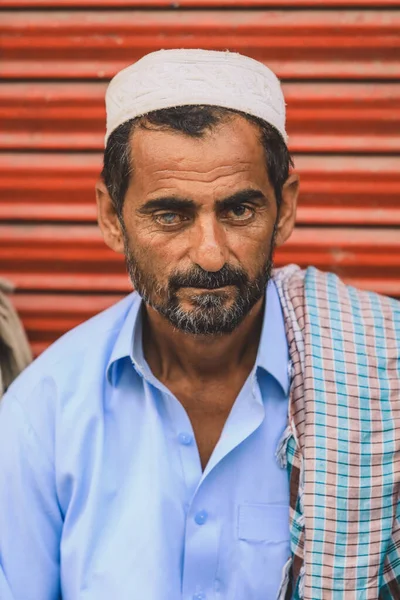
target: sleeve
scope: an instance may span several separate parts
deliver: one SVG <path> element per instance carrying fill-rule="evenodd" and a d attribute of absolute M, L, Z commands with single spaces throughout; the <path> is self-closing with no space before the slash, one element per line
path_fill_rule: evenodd
<path fill-rule="evenodd" d="M 57 499 L 55 484 L 54 465 L 50 456 L 45 452 L 37 433 L 30 423 L 24 410 L 17 398 L 6 394 L 0 405 L 0 600 L 56 600 L 60 597 L 59 556 L 60 537 L 62 528 L 62 518 Z"/>

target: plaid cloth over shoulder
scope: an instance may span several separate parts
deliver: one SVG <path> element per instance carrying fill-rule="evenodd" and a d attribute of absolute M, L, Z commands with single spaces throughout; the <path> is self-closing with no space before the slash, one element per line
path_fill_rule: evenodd
<path fill-rule="evenodd" d="M 292 557 L 286 566 L 279 600 L 376 600 L 400 599 L 400 304 L 394 300 L 346 286 L 335 275 L 323 273 L 313 268 L 302 271 L 297 267 L 289 266 L 274 273 L 283 309 L 293 369 L 288 427 L 277 451 L 279 461 L 288 467 L 290 482 L 290 517 Z"/>

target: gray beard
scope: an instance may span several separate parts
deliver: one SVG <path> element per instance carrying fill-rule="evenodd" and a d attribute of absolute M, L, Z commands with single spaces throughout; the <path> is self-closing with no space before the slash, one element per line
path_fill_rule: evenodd
<path fill-rule="evenodd" d="M 168 286 L 163 288 L 151 275 L 145 274 L 140 268 L 136 259 L 128 244 L 125 235 L 125 253 L 127 269 L 132 285 L 145 302 L 166 319 L 176 329 L 187 334 L 198 335 L 219 335 L 232 333 L 244 319 L 253 307 L 264 295 L 268 282 L 271 278 L 273 266 L 273 254 L 275 238 L 274 234 L 269 253 L 264 265 L 255 279 L 249 280 L 246 272 L 226 266 L 217 273 L 206 272 L 197 267 L 191 272 L 183 276 L 172 276 Z M 180 280 L 182 285 L 207 288 L 218 287 L 218 285 L 235 285 L 236 289 L 235 299 L 228 306 L 224 306 L 229 295 L 220 290 L 216 293 L 211 288 L 207 292 L 193 293 L 190 299 L 194 307 L 190 310 L 183 309 L 176 294 L 177 289 L 182 286 L 172 284 L 175 279 Z"/>

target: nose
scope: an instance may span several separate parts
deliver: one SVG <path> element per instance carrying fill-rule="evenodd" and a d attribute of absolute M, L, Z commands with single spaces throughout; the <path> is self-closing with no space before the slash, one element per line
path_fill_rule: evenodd
<path fill-rule="evenodd" d="M 206 271 L 213 272 L 219 271 L 225 264 L 228 260 L 228 255 L 226 243 L 226 235 L 223 226 L 216 221 L 215 217 L 211 216 L 206 216 L 208 217 L 198 221 L 192 231 L 191 250 L 191 261 Z"/>

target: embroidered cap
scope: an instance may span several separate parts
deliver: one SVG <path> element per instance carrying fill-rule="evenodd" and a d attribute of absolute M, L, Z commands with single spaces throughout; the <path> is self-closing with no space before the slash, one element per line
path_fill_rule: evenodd
<path fill-rule="evenodd" d="M 119 72 L 110 82 L 106 94 L 107 129 L 105 143 L 116 128 L 128 120 L 156 110 L 187 105 L 212 105 L 240 111 L 262 119 L 276 128 L 286 142 L 287 136 L 285 129 L 285 103 L 279 80 L 270 69 L 258 61 L 238 53 L 190 49 L 159 50 L 146 55 L 138 61 Z"/>

